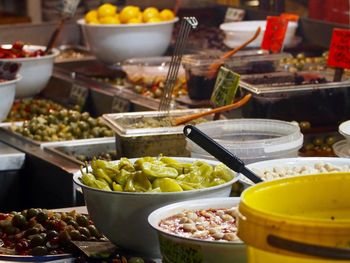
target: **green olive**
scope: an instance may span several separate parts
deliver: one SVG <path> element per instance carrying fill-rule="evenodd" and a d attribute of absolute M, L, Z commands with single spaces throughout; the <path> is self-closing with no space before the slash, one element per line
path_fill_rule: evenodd
<path fill-rule="evenodd" d="M 40 223 L 45 223 L 47 221 L 48 217 L 47 213 L 46 213 L 42 211 L 41 212 L 40 211 L 36 217 L 36 220 Z"/>
<path fill-rule="evenodd" d="M 79 232 L 84 235 L 88 238 L 92 235 L 91 234 L 89 230 L 87 229 L 89 228 L 83 227 L 78 227 Z"/>
<path fill-rule="evenodd" d="M 323 139 L 319 137 L 317 137 L 313 139 L 313 143 L 315 146 L 319 146 L 323 145 Z"/>
<path fill-rule="evenodd" d="M 76 219 L 77 223 L 81 226 L 86 227 L 89 225 L 89 221 L 88 217 L 87 217 L 84 215 L 77 215 Z"/>
<path fill-rule="evenodd" d="M 32 236 L 30 240 L 30 246 L 33 247 L 39 246 L 43 244 L 45 242 L 45 238 L 39 234 L 36 234 Z"/>
<path fill-rule="evenodd" d="M 42 256 L 48 254 L 48 249 L 44 246 L 38 246 L 34 247 L 31 251 L 30 254 L 34 256 Z"/>
<path fill-rule="evenodd" d="M 336 142 L 336 138 L 334 136 L 330 136 L 326 138 L 326 142 L 325 142 L 327 146 L 331 146 Z"/>
<path fill-rule="evenodd" d="M 12 219 L 12 225 L 15 227 L 17 227 L 21 229 L 25 227 L 27 224 L 27 222 L 26 217 L 21 214 L 19 214 L 15 215 Z"/>

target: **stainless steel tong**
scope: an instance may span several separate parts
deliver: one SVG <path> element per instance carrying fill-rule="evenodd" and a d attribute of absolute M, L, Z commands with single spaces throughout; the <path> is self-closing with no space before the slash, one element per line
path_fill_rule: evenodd
<path fill-rule="evenodd" d="M 198 24 L 197 18 L 193 17 L 183 17 L 181 21 L 180 29 L 176 41 L 174 50 L 169 67 L 165 83 L 164 91 L 160 101 L 159 107 L 159 111 L 168 111 L 171 103 L 173 91 L 175 84 L 177 80 L 178 73 L 181 62 L 182 57 L 190 30 L 196 28 Z"/>

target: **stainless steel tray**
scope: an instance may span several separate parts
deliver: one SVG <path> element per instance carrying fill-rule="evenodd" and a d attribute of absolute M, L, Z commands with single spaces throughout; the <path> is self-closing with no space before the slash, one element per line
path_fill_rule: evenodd
<path fill-rule="evenodd" d="M 182 133 L 183 125 L 168 127 L 142 128 L 131 128 L 125 127 L 124 123 L 130 119 L 130 124 L 131 123 L 138 119 L 146 117 L 177 117 L 195 113 L 204 112 L 211 109 L 205 108 L 199 109 L 190 109 L 172 110 L 168 112 L 151 111 L 139 112 L 126 113 L 106 114 L 103 115 L 103 118 L 108 126 L 118 135 L 122 137 L 140 136 L 149 135 L 156 135 L 177 134 Z"/>
<path fill-rule="evenodd" d="M 273 85 L 257 84 L 253 84 L 249 83 L 249 78 L 264 78 L 264 76 L 292 76 L 294 73 L 280 72 L 273 73 L 262 74 L 248 75 L 242 75 L 240 82 L 240 87 L 251 92 L 255 94 L 263 94 L 285 92 L 291 92 L 310 91 L 324 89 L 342 88 L 346 88 L 350 86 L 350 80 L 345 80 L 341 82 L 332 82 L 332 76 L 327 74 L 323 74 L 319 72 L 307 72 L 308 73 L 316 74 L 324 77 L 330 82 L 326 83 L 315 84 L 295 85 Z M 301 74 L 306 72 L 300 72 Z"/>
<path fill-rule="evenodd" d="M 113 151 L 116 149 L 115 138 L 113 137 L 108 137 L 106 138 L 99 138 L 95 139 L 79 140 L 62 142 L 58 142 L 55 144 L 45 145 L 43 150 L 56 154 L 72 161 L 80 165 L 84 163 L 76 158 L 77 155 L 83 155 L 89 157 L 97 156 L 102 153 Z"/>

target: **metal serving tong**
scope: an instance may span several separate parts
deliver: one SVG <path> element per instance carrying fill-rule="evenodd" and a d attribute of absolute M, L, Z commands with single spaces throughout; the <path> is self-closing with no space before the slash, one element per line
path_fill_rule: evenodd
<path fill-rule="evenodd" d="M 199 146 L 217 159 L 236 172 L 242 174 L 252 181 L 252 182 L 257 183 L 264 181 L 245 166 L 244 162 L 232 153 L 194 126 L 192 125 L 186 125 L 183 130 L 185 136 L 191 140 Z"/>
<path fill-rule="evenodd" d="M 160 101 L 159 107 L 159 111 L 168 111 L 171 103 L 173 90 L 177 79 L 178 73 L 180 66 L 182 57 L 190 30 L 196 28 L 198 25 L 198 20 L 194 17 L 183 17 L 181 23 L 179 33 L 177 37 L 174 50 L 169 67 L 165 83 L 164 91 Z"/>

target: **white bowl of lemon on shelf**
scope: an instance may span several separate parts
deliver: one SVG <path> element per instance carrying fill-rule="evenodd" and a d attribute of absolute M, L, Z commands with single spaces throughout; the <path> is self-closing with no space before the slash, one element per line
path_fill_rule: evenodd
<path fill-rule="evenodd" d="M 136 6 L 126 6 L 120 10 L 117 6 L 107 3 L 100 6 L 95 10 L 91 10 L 85 15 L 84 19 L 78 20 L 78 24 L 82 27 L 83 34 L 87 45 L 100 61 L 111 64 L 135 57 L 146 57 L 163 55 L 169 46 L 174 25 L 178 20 L 173 11 L 169 9 L 158 10 L 156 7 L 149 7 L 142 10 Z"/>

